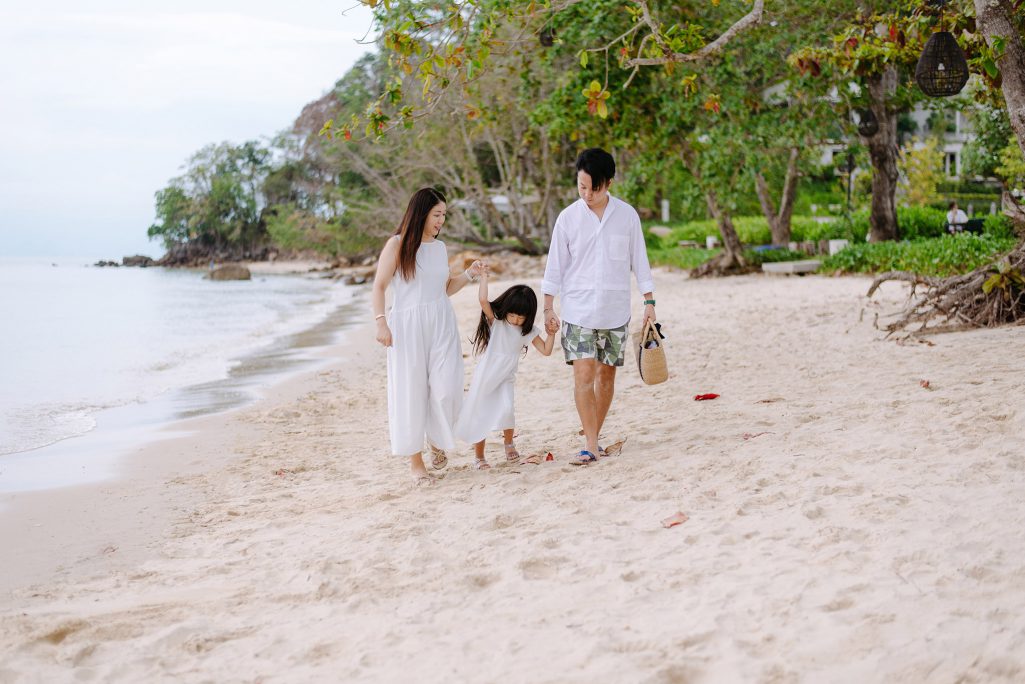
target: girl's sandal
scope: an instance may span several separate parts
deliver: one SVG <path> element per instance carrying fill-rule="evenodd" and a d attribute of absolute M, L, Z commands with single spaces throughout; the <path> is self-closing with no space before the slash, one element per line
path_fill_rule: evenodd
<path fill-rule="evenodd" d="M 483 458 L 475 459 L 475 468 L 478 470 L 486 470 L 491 469 L 491 465 Z"/>
<path fill-rule="evenodd" d="M 520 460 L 520 456 L 514 444 L 504 444 L 506 455 L 506 460 L 507 464 L 512 465 L 518 464 Z"/>

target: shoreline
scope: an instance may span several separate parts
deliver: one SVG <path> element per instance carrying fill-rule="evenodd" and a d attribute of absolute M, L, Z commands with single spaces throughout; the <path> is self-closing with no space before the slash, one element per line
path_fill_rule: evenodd
<path fill-rule="evenodd" d="M 274 383 L 259 390 L 254 399 L 239 406 L 196 417 L 182 418 L 159 424 L 139 446 L 124 448 L 111 459 L 114 471 L 107 479 L 57 487 L 0 493 L 0 548 L 19 549 L 19 564 L 0 576 L 0 596 L 7 596 L 33 582 L 50 581 L 62 573 L 84 576 L 93 572 L 108 573 L 135 565 L 151 557 L 153 546 L 181 515 L 202 502 L 202 490 L 191 485 L 210 467 L 221 468 L 230 462 L 233 443 L 224 426 L 236 423 L 244 414 L 295 401 L 317 383 L 317 378 L 345 364 L 354 340 L 373 333 L 365 321 L 354 320 L 334 343 L 321 347 L 313 367 L 279 377 Z M 54 545 L 60 552 L 54 557 Z"/>
<path fill-rule="evenodd" d="M 487 442 L 492 471 L 474 471 L 470 448 L 458 449 L 435 488 L 411 489 L 405 463 L 388 455 L 383 352 L 374 343 L 367 315 L 332 365 L 222 419 L 204 418 L 201 432 L 140 453 L 137 486 L 83 495 L 82 508 L 100 520 L 120 512 L 140 554 L 132 559 L 117 531 L 88 525 L 89 557 L 71 557 L 57 573 L 3 594 L 0 620 L 0 678 L 143 680 L 164 679 L 397 681 L 415 670 L 423 681 L 844 681 L 1019 680 L 1025 671 L 1024 522 L 1025 464 L 1018 445 L 1025 430 L 1025 400 L 1016 389 L 1025 361 L 1018 353 L 1025 329 L 1007 328 L 937 336 L 929 344 L 885 342 L 871 318 L 894 311 L 908 290 L 887 283 L 873 301 L 864 300 L 869 278 L 779 278 L 756 276 L 696 281 L 659 269 L 655 276 L 671 376 L 663 386 L 643 386 L 630 359 L 619 376 L 605 436 L 628 439 L 623 454 L 582 469 L 565 463 L 579 445 L 569 371 L 559 356 L 527 355 L 517 379 L 517 443 L 522 453 L 553 451 L 555 462 L 509 467 L 501 464 L 499 440 Z M 463 337 L 479 314 L 474 288 L 464 288 L 453 300 Z M 667 530 L 659 522 L 678 510 L 691 518 Z M 182 468 L 174 475 L 150 470 L 146 460 Z M 144 506 L 162 491 L 163 518 Z M 721 395 L 714 401 L 691 400 L 705 391 Z"/>
<path fill-rule="evenodd" d="M 236 336 L 235 345 L 221 344 L 213 353 L 220 362 L 183 379 L 186 385 L 158 377 L 156 372 L 173 363 L 175 348 L 167 348 L 165 356 L 151 357 L 151 365 L 158 370 L 138 377 L 138 390 L 126 384 L 120 395 L 108 393 L 104 398 L 77 396 L 63 411 L 79 410 L 88 423 L 71 431 L 44 434 L 33 442 L 8 444 L 21 447 L 0 455 L 0 494 L 33 489 L 49 489 L 91 483 L 110 477 L 116 454 L 181 420 L 228 410 L 256 401 L 263 387 L 320 364 L 318 348 L 330 344 L 350 327 L 367 295 L 365 289 L 341 283 L 337 277 L 321 285 L 316 281 L 329 279 L 295 268 L 294 264 L 280 271 L 256 272 L 256 277 L 268 282 L 278 278 L 302 280 L 321 290 L 324 303 L 317 302 L 312 316 L 293 312 L 291 320 L 259 336 L 253 333 L 244 338 Z M 112 374 L 124 372 L 120 367 L 113 367 Z M 302 262 L 298 267 L 305 270 L 310 263 Z M 61 473 L 48 479 L 45 474 Z"/>

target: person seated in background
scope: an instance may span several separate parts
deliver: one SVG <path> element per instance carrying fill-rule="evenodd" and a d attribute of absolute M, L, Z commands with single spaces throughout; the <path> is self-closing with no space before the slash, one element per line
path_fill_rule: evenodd
<path fill-rule="evenodd" d="M 957 202 L 951 202 L 949 206 L 949 210 L 947 214 L 947 229 L 949 233 L 953 234 L 963 231 L 968 221 L 968 218 L 965 212 L 958 208 Z"/>

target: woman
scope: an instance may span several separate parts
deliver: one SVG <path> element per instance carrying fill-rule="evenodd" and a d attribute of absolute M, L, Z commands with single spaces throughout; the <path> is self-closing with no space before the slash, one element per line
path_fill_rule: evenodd
<path fill-rule="evenodd" d="M 463 392 L 464 369 L 459 334 L 454 311 L 448 298 L 474 279 L 481 271 L 480 261 L 453 278 L 450 273 L 446 247 L 437 237 L 445 221 L 447 207 L 444 195 L 431 188 L 422 188 L 412 196 L 396 234 L 387 241 L 379 259 L 373 289 L 373 306 L 377 327 L 376 340 L 387 348 L 389 429 L 392 454 L 409 458 L 413 483 L 418 486 L 434 484 L 424 465 L 422 454 L 425 438 L 432 451 L 432 467 L 442 469 L 448 462 L 443 450 L 455 448 L 453 429 L 458 416 Z M 391 312 L 385 314 L 385 292 L 389 284 L 394 286 Z"/>

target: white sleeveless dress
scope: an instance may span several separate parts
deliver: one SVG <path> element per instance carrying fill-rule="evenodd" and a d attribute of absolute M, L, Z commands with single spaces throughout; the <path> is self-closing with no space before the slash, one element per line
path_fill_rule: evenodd
<path fill-rule="evenodd" d="M 446 292 L 449 267 L 446 247 L 441 241 L 422 242 L 416 256 L 416 275 L 408 282 L 397 271 L 392 280 L 393 302 L 387 319 L 392 335 L 392 346 L 387 349 L 389 433 L 393 455 L 410 456 L 424 449 L 425 438 L 436 447 L 447 450 L 455 448 L 454 427 L 462 403 L 464 370 L 459 333 L 454 310 Z"/>
<path fill-rule="evenodd" d="M 495 318 L 492 324 L 489 344 L 482 355 L 474 372 L 469 390 L 462 407 L 456 429 L 456 435 L 465 442 L 476 443 L 486 438 L 489 433 L 498 430 L 515 428 L 514 407 L 514 394 L 515 376 L 524 345 L 529 345 L 534 338 L 541 335 L 541 331 L 536 325 L 528 335 L 522 335 L 522 329 Z"/>

